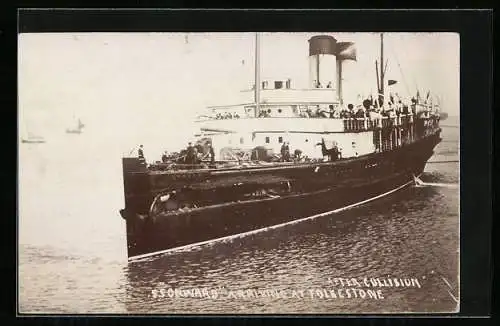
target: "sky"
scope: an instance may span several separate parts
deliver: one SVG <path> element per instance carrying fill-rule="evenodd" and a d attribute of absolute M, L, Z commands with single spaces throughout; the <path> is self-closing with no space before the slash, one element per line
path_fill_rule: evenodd
<path fill-rule="evenodd" d="M 239 102 L 240 90 L 251 88 L 254 76 L 255 33 L 34 33 L 18 35 L 18 64 L 20 129 L 26 128 L 36 133 L 63 135 L 65 129 L 74 126 L 76 118 L 81 118 L 87 126 L 103 139 L 134 143 L 141 139 L 163 135 L 163 142 L 173 144 L 189 137 L 195 130 L 192 120 L 210 105 L 224 105 Z M 399 80 L 392 90 L 402 95 L 415 94 L 418 86 L 422 95 L 430 90 L 442 98 L 443 110 L 457 117 L 459 109 L 459 35 L 452 33 L 385 33 L 385 58 L 390 59 L 385 78 Z M 261 37 L 261 79 L 291 79 L 295 88 L 306 87 L 309 79 L 308 40 L 312 35 L 323 34 L 333 35 L 338 41 L 355 41 L 358 61 L 347 63 L 343 71 L 348 91 L 344 85 L 344 92 L 365 93 L 376 90 L 375 61 L 380 54 L 380 36 L 375 33 L 319 33 L 263 33 Z"/>

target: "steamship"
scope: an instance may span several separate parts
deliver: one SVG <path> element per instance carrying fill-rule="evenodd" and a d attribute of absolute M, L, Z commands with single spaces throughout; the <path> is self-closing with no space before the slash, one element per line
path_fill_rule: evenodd
<path fill-rule="evenodd" d="M 81 134 L 85 126 L 79 118 L 77 121 L 77 124 L 75 128 L 68 128 L 66 129 L 66 133 L 71 134 Z"/>
<path fill-rule="evenodd" d="M 199 125 L 199 161 L 187 162 L 184 157 L 147 164 L 142 157 L 122 157 L 125 206 L 120 212 L 126 223 L 128 253 L 129 261 L 214 241 L 263 231 L 340 211 L 378 199 L 411 185 L 422 172 L 436 145 L 440 142 L 439 108 L 418 98 L 409 102 L 398 102 L 387 99 L 384 60 L 384 35 L 380 33 L 380 61 L 375 61 L 378 97 L 364 100 L 358 108 L 342 100 L 342 69 L 348 60 L 356 62 L 356 48 L 354 42 L 339 42 L 331 35 L 316 35 L 309 39 L 310 88 L 294 89 L 290 80 L 275 81 L 271 86 L 260 78 L 260 34 L 255 34 L 255 84 L 247 93 L 254 99 L 245 104 L 209 107 L 208 114 L 196 121 Z M 289 159 L 284 159 L 280 152 L 284 143 L 289 143 L 293 151 Z M 209 153 L 205 143 L 210 144 L 214 150 Z"/>

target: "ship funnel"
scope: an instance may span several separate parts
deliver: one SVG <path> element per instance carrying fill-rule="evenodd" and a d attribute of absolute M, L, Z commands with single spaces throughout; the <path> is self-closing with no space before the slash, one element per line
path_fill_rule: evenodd
<path fill-rule="evenodd" d="M 320 87 L 325 88 L 328 86 L 332 88 L 336 88 L 336 63 L 337 41 L 334 37 L 326 35 L 317 35 L 309 39 L 309 65 L 310 87 L 315 88 Z"/>
<path fill-rule="evenodd" d="M 345 82 L 343 78 L 343 71 L 344 61 L 348 60 L 357 61 L 357 53 L 355 45 L 353 42 L 338 42 L 337 47 L 336 60 L 337 94 L 340 104 L 343 104 L 344 100 L 343 89 L 343 85 Z M 354 86 L 353 84 L 349 86 Z"/>
<path fill-rule="evenodd" d="M 338 42 L 334 37 L 327 35 L 317 35 L 309 39 L 309 66 L 310 86 L 314 88 L 319 87 L 324 88 L 328 87 L 337 90 L 338 99 L 342 104 L 342 82 L 343 78 L 342 73 L 342 63 L 346 60 L 352 60 L 356 61 L 356 51 L 355 44 L 351 42 Z"/>

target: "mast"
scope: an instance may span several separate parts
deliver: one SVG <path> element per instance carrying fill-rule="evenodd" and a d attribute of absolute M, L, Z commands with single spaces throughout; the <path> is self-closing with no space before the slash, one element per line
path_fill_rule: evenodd
<path fill-rule="evenodd" d="M 255 36 L 255 85 L 254 89 L 255 107 L 255 117 L 257 117 L 260 111 L 260 86 L 261 88 L 260 81 L 260 36 L 258 32 L 257 32 Z"/>
<path fill-rule="evenodd" d="M 338 98 L 340 105 L 343 105 L 342 86 L 342 60 L 337 59 L 336 61 L 337 75 L 337 90 Z"/>
<path fill-rule="evenodd" d="M 384 59 L 383 55 L 384 51 L 383 44 L 383 33 L 380 33 L 380 37 L 381 41 L 380 46 L 380 69 L 379 96 L 379 103 L 381 104 L 385 102 L 384 99 Z"/>
<path fill-rule="evenodd" d="M 379 107 L 381 103 L 380 102 L 380 80 L 379 75 L 378 62 L 379 61 L 375 60 L 376 73 L 377 89 L 377 94 L 378 99 L 377 101 Z"/>

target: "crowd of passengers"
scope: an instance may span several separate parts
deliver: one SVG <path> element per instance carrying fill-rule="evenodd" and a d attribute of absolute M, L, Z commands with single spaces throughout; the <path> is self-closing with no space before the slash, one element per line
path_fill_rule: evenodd
<path fill-rule="evenodd" d="M 353 104 L 349 104 L 346 106 L 335 107 L 332 105 L 325 107 L 318 106 L 314 108 L 310 107 L 298 113 L 298 117 L 307 118 L 322 118 L 349 119 L 354 118 L 359 119 L 366 118 L 375 119 L 385 117 L 394 118 L 402 115 L 406 115 L 411 113 L 420 115 L 422 114 L 426 115 L 433 114 L 426 110 L 417 110 L 417 99 L 413 98 L 412 97 L 410 105 L 403 103 L 400 99 L 396 100 L 391 96 L 387 104 L 380 105 L 373 99 L 365 99 L 362 104 L 355 106 Z M 226 113 L 218 113 L 215 115 L 215 119 L 236 119 L 240 118 L 240 114 L 233 112 L 235 113 L 224 112 Z M 262 108 L 259 112 L 258 117 L 260 118 L 273 117 L 271 109 Z M 434 113 L 438 114 L 437 109 Z"/>
<path fill-rule="evenodd" d="M 335 108 L 332 104 L 326 108 L 317 107 L 316 109 L 309 108 L 299 113 L 299 116 L 305 118 L 319 118 L 352 119 L 352 118 L 359 119 L 367 118 L 374 119 L 385 117 L 394 118 L 403 115 L 413 114 L 424 115 L 428 115 L 430 114 L 428 110 L 417 110 L 417 100 L 413 98 L 411 101 L 411 105 L 404 104 L 401 100 L 395 102 L 393 98 L 386 104 L 379 106 L 374 100 L 370 99 L 364 100 L 362 105 L 357 105 L 356 107 L 352 104 L 348 104 L 347 107 L 343 106 Z"/>

